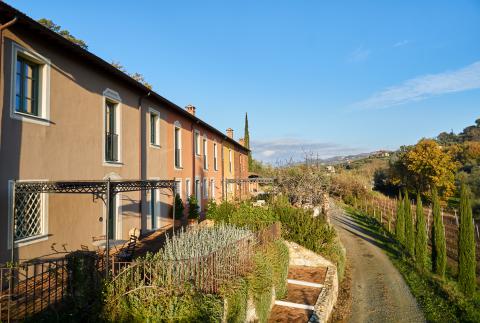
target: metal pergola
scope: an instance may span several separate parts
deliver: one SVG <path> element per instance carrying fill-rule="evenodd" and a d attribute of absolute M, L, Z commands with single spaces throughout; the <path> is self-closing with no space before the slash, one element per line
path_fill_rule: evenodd
<path fill-rule="evenodd" d="M 250 177 L 252 178 L 241 178 L 233 179 L 229 178 L 225 179 L 225 191 L 227 191 L 226 187 L 230 184 L 235 184 L 240 185 L 240 196 L 242 196 L 242 184 L 249 184 L 253 183 L 262 184 L 275 184 L 277 179 L 273 178 L 272 178 Z M 225 200 L 225 194 L 223 197 L 224 197 Z"/>
<path fill-rule="evenodd" d="M 247 178 L 243 179 L 226 179 L 226 183 L 229 184 L 233 183 L 235 184 L 250 183 L 269 184 L 273 184 L 275 183 L 275 179 L 273 178 Z"/>
<path fill-rule="evenodd" d="M 15 225 L 17 212 L 15 195 L 25 193 L 55 193 L 78 194 L 92 194 L 95 198 L 99 198 L 105 203 L 107 218 L 105 222 L 106 247 L 105 254 L 106 258 L 105 265 L 105 272 L 108 276 L 109 264 L 109 253 L 110 249 L 109 236 L 109 217 L 112 199 L 116 194 L 124 192 L 143 191 L 166 188 L 172 190 L 174 199 L 176 194 L 176 184 L 174 180 L 114 180 L 108 179 L 106 180 L 76 181 L 14 181 L 12 192 L 13 217 L 11 223 L 11 261 L 14 262 Z M 175 200 L 173 201 L 173 222 L 175 226 Z"/>

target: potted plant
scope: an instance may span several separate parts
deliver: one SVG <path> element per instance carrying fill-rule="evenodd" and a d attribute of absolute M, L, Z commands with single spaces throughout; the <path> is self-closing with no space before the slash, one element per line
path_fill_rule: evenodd
<path fill-rule="evenodd" d="M 189 207 L 188 212 L 188 221 L 189 225 L 193 225 L 197 223 L 198 223 L 199 213 L 199 207 L 198 202 L 195 196 L 193 195 L 191 195 L 188 200 Z"/>

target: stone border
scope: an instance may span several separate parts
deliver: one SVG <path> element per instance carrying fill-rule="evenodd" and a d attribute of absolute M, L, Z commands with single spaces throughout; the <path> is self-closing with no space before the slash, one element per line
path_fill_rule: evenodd
<path fill-rule="evenodd" d="M 314 312 L 310 318 L 309 322 L 327 322 L 331 315 L 334 306 L 337 300 L 339 287 L 337 269 L 333 263 L 321 256 L 293 242 L 286 241 L 285 242 L 289 249 L 290 257 L 290 266 L 324 267 L 327 268 L 325 280 L 322 289 L 315 305 L 314 306 Z"/>

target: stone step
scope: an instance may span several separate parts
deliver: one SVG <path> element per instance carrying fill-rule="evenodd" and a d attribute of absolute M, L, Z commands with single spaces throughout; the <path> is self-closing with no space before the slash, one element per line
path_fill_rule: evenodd
<path fill-rule="evenodd" d="M 271 323 L 279 323 L 302 322 L 308 322 L 309 319 L 313 312 L 312 310 L 296 308 L 289 307 L 278 305 L 274 305 L 271 312 L 268 322 Z"/>
<path fill-rule="evenodd" d="M 322 288 L 323 286 L 322 284 L 310 282 L 303 281 L 291 279 L 287 279 L 287 283 L 290 284 L 304 286 L 312 287 L 317 288 Z"/>
<path fill-rule="evenodd" d="M 288 290 L 286 297 L 280 301 L 284 301 L 293 303 L 311 305 L 315 305 L 315 304 L 322 289 L 317 287 L 313 287 L 305 286 L 300 285 L 288 284 L 287 288 Z"/>
<path fill-rule="evenodd" d="M 288 279 L 290 279 L 315 283 L 323 283 L 326 276 L 327 268 L 323 267 L 316 267 L 296 266 L 292 266 L 289 268 Z"/>

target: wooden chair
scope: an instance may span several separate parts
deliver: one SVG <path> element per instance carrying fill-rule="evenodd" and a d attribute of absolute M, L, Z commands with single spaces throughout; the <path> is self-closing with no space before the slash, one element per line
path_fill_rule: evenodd
<path fill-rule="evenodd" d="M 138 238 L 136 235 L 131 235 L 129 240 L 125 247 L 122 248 L 115 256 L 116 261 L 123 262 L 129 262 L 133 260 L 133 258 Z"/>

